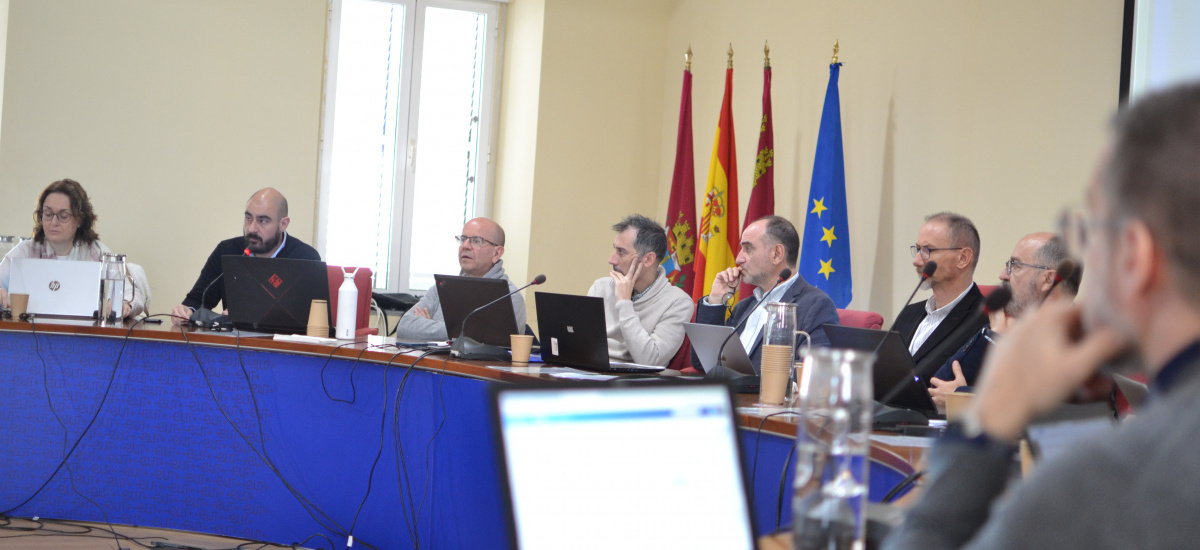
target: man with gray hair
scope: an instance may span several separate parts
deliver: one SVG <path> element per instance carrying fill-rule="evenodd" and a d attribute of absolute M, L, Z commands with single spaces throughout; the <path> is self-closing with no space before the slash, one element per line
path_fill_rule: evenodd
<path fill-rule="evenodd" d="M 612 269 L 609 276 L 597 279 L 587 293 L 604 299 L 609 353 L 613 360 L 666 367 L 681 347 L 684 337 L 683 324 L 691 319 L 694 307 L 688 294 L 671 284 L 660 264 L 667 252 L 667 237 L 664 227 L 645 216 L 633 213 L 611 227 L 617 232 L 609 262 Z"/>
<path fill-rule="evenodd" d="M 887 549 L 1014 548 L 1094 549 L 1099 548 L 1173 549 L 1195 547 L 1200 504 L 1195 492 L 1200 479 L 1200 367 L 1200 218 L 1200 82 L 1151 93 L 1119 112 L 1112 137 L 1085 192 L 1087 211 L 1071 228 L 1087 231 L 1069 243 L 1082 245 L 1088 288 L 1080 305 L 1052 298 L 1016 322 L 990 353 L 972 403 L 928 454 L 929 467 L 923 494 L 885 544 Z M 1037 418 L 1079 393 L 1098 374 L 1121 368 L 1137 367 L 1151 378 L 1151 395 L 1134 416 L 1117 426 L 1074 442 L 1058 456 L 1041 461 L 1022 483 L 1010 487 L 1010 472 L 1021 433 Z"/>
<path fill-rule="evenodd" d="M 1025 312 L 1033 309 L 1052 296 L 1069 301 L 1073 300 L 1078 291 L 1080 268 L 1056 285 L 1058 265 L 1070 256 L 1062 238 L 1053 233 L 1043 232 L 1027 235 L 1019 241 L 998 275 L 1002 285 L 1011 292 L 1012 298 L 1003 310 L 991 313 L 989 317 L 989 325 L 978 332 L 941 367 L 931 380 L 930 394 L 939 409 L 945 409 L 945 395 L 962 386 L 974 386 L 990 342 Z"/>
<path fill-rule="evenodd" d="M 909 248 L 914 258 L 912 263 L 919 275 L 929 261 L 936 261 L 937 269 L 923 284 L 934 293 L 929 299 L 908 306 L 900 312 L 893 325 L 893 330 L 898 331 L 912 356 L 918 372 L 928 376 L 941 366 L 986 324 L 986 319 L 976 313 L 985 299 L 973 280 L 980 249 L 980 238 L 974 224 L 964 216 L 949 211 L 927 216 L 925 223 L 918 232 L 917 242 Z"/>

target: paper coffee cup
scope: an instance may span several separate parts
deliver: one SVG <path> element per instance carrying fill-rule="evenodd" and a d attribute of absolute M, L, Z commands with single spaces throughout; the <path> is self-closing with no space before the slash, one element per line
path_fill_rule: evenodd
<path fill-rule="evenodd" d="M 29 294 L 11 294 L 9 295 L 11 307 L 11 312 L 13 319 L 17 319 L 22 315 L 26 313 L 29 299 Z"/>
<path fill-rule="evenodd" d="M 513 334 L 510 337 L 512 360 L 513 364 L 527 365 L 529 361 L 533 339 L 533 335 Z"/>

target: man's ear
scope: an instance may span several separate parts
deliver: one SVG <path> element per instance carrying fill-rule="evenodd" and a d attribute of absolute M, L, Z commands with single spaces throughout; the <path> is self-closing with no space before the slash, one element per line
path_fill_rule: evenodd
<path fill-rule="evenodd" d="M 501 260 L 504 252 L 504 246 L 495 246 L 493 254 L 492 263 L 493 265 Z"/>
<path fill-rule="evenodd" d="M 787 251 L 785 246 L 781 243 L 778 243 L 771 247 L 771 258 L 773 266 L 774 265 L 782 264 L 787 265 Z"/>
<path fill-rule="evenodd" d="M 1051 269 L 1049 270 L 1040 270 L 1039 272 L 1037 286 L 1039 293 L 1044 294 L 1051 289 L 1058 274 L 1056 270 Z"/>
<path fill-rule="evenodd" d="M 958 268 L 965 270 L 970 266 L 974 258 L 974 250 L 968 247 L 965 247 L 959 250 L 960 255 L 959 256 Z"/>
<path fill-rule="evenodd" d="M 657 254 L 653 252 L 650 252 L 643 255 L 641 261 L 643 267 L 652 267 L 658 264 L 659 262 Z"/>
<path fill-rule="evenodd" d="M 1167 269 L 1165 258 L 1148 226 L 1140 220 L 1129 220 L 1120 232 L 1121 247 L 1117 258 L 1119 268 L 1125 275 L 1119 278 L 1122 282 L 1124 299 L 1142 302 L 1162 285 Z"/>
<path fill-rule="evenodd" d="M 286 231 L 287 228 L 290 223 L 290 217 L 283 217 L 280 221 L 281 232 L 282 231 Z"/>

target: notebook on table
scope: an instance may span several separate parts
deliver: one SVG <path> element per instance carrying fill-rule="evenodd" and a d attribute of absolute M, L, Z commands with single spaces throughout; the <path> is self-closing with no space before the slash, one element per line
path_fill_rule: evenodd
<path fill-rule="evenodd" d="M 508 281 L 501 279 L 493 279 L 435 274 L 435 283 L 448 337 L 452 340 L 458 338 L 463 328 L 463 320 L 478 308 L 503 297 L 510 292 Z M 466 329 L 466 334 L 480 343 L 508 348 L 510 344 L 510 335 L 522 333 L 516 322 L 511 298 L 493 304 L 470 317 Z"/>
<path fill-rule="evenodd" d="M 10 274 L 9 293 L 30 295 L 26 312 L 39 315 L 50 315 L 77 318 L 93 318 L 98 308 L 102 267 L 102 262 L 28 258 L 13 258 Z"/>
<path fill-rule="evenodd" d="M 224 274 L 225 304 L 234 327 L 243 330 L 290 334 L 306 334 L 309 314 L 313 299 L 329 301 L 328 273 L 324 262 L 310 260 L 237 256 L 221 257 Z M 328 326 L 333 327 L 331 310 L 328 316 Z"/>
<path fill-rule="evenodd" d="M 876 358 L 873 368 L 873 378 L 874 399 L 878 401 L 900 384 L 904 387 L 892 399 L 882 404 L 894 407 L 916 410 L 931 416 L 939 413 L 927 389 L 928 383 L 917 376 L 915 364 L 898 332 L 845 326 L 824 323 L 823 327 L 832 347 L 865 351 L 876 353 Z"/>
<path fill-rule="evenodd" d="M 542 292 L 535 292 L 535 298 L 542 358 L 544 362 L 600 372 L 621 373 L 651 373 L 663 371 L 665 367 L 610 361 L 608 347 L 603 298 Z"/>
<path fill-rule="evenodd" d="M 524 550 L 575 548 L 726 550 L 754 549 L 755 542 L 731 394 L 723 384 L 693 383 L 640 386 L 569 384 L 527 387 L 491 385 L 493 414 L 501 450 L 512 546 Z M 686 457 L 703 457 L 703 468 L 670 467 Z M 701 512 L 702 521 L 678 521 L 669 515 L 682 511 Z"/>

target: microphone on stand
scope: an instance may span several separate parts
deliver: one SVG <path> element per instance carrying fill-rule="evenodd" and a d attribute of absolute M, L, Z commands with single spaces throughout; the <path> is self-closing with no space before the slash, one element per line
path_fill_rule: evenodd
<path fill-rule="evenodd" d="M 936 262 L 931 260 L 926 262 L 921 272 L 919 281 L 901 309 L 902 311 L 911 304 L 916 292 L 920 289 L 921 285 L 933 275 L 939 265 Z M 893 325 L 894 327 L 895 320 L 893 320 Z M 875 352 L 878 353 L 878 347 Z"/>
<path fill-rule="evenodd" d="M 208 290 L 218 281 L 222 279 L 224 274 L 222 272 L 208 284 L 203 291 L 199 307 L 195 309 L 189 318 L 189 322 L 193 327 L 214 328 L 227 324 L 231 322 L 228 316 L 219 314 L 204 306 Z M 243 249 L 243 256 L 250 256 L 250 252 L 248 248 Z"/>
<path fill-rule="evenodd" d="M 546 280 L 545 275 L 539 274 L 528 284 L 471 311 L 462 321 L 459 337 L 454 341 L 450 351 L 451 355 L 466 360 L 503 361 L 508 361 L 511 357 L 508 350 L 503 347 L 484 344 L 477 341 L 467 335 L 466 327 L 469 319 L 475 314 L 522 291 L 530 286 L 543 284 Z M 521 331 L 521 326 L 516 328 Z"/>
<path fill-rule="evenodd" d="M 758 393 L 759 377 L 755 375 L 743 375 L 727 369 L 723 366 L 724 360 L 724 348 L 728 343 L 746 324 L 755 310 L 761 306 L 766 301 L 765 297 L 771 293 L 777 286 L 791 277 L 792 273 L 790 269 L 785 268 L 780 273 L 779 277 L 770 290 L 763 294 L 763 299 L 759 301 L 735 327 L 733 331 L 727 336 L 718 349 L 717 366 L 706 374 L 707 378 L 722 380 L 728 380 L 736 393 Z"/>

